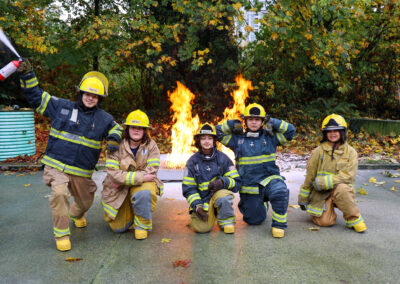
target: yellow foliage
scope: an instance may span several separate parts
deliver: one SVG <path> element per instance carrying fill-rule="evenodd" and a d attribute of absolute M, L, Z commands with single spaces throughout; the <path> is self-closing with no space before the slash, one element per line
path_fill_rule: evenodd
<path fill-rule="evenodd" d="M 217 23 L 217 21 L 213 19 L 214 20 L 210 20 L 209 23 L 210 25 L 215 26 Z"/>
<path fill-rule="evenodd" d="M 376 182 L 376 179 L 373 177 L 372 176 L 369 180 L 369 182 L 374 183 Z"/>
<path fill-rule="evenodd" d="M 271 35 L 272 40 L 276 40 L 279 36 L 279 34 L 275 32 L 274 31 Z"/>
<path fill-rule="evenodd" d="M 208 66 L 210 64 L 212 64 L 212 59 L 209 59 L 207 62 Z"/>
<path fill-rule="evenodd" d="M 250 26 L 249 25 L 245 27 L 245 31 L 247 32 L 251 32 L 255 30 Z"/>
<path fill-rule="evenodd" d="M 313 34 L 307 33 L 303 36 L 308 40 L 311 40 L 313 36 L 311 35 Z"/>
<path fill-rule="evenodd" d="M 224 26 L 218 26 L 217 29 L 219 30 L 223 30 L 224 28 Z"/>
<path fill-rule="evenodd" d="M 153 63 L 147 63 L 146 66 L 146 68 L 150 69 L 153 68 L 154 64 L 153 66 Z"/>
<path fill-rule="evenodd" d="M 233 6 L 235 10 L 239 10 L 242 6 L 242 4 L 240 3 L 236 3 L 231 6 Z"/>
<path fill-rule="evenodd" d="M 365 188 L 361 187 L 359 188 L 358 188 L 357 192 L 362 195 L 367 195 L 367 192 Z"/>

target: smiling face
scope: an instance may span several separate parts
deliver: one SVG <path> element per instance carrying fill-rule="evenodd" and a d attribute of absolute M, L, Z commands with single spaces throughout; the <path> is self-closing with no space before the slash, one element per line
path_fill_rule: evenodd
<path fill-rule="evenodd" d="M 205 152 L 209 151 L 213 148 L 214 144 L 214 139 L 212 135 L 201 135 L 200 140 L 200 145 L 203 152 Z"/>
<path fill-rule="evenodd" d="M 335 143 L 339 141 L 341 137 L 340 132 L 339 130 L 328 130 L 327 133 L 327 138 L 331 143 Z"/>
<path fill-rule="evenodd" d="M 88 93 L 84 93 L 82 96 L 82 101 L 84 105 L 88 108 L 92 108 L 92 107 L 96 106 L 99 100 L 99 97 L 96 95 Z"/>
<path fill-rule="evenodd" d="M 130 138 L 134 141 L 141 141 L 144 135 L 144 131 L 145 131 L 143 127 L 133 126 L 129 126 L 129 134 Z"/>
<path fill-rule="evenodd" d="M 249 130 L 254 132 L 259 130 L 262 124 L 262 119 L 257 117 L 251 117 L 246 119 L 246 124 Z"/>

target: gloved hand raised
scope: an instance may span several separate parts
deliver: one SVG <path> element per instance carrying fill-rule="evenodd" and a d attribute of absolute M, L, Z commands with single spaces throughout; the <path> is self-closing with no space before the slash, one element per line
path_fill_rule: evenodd
<path fill-rule="evenodd" d="M 208 214 L 203 210 L 202 205 L 198 205 L 197 207 L 196 205 L 196 215 L 203 221 L 208 221 Z"/>
<path fill-rule="evenodd" d="M 210 182 L 208 186 L 208 188 L 213 195 L 216 191 L 217 191 L 224 188 L 224 183 L 222 179 L 216 178 L 218 179 L 214 179 L 216 180 Z"/>
<path fill-rule="evenodd" d="M 18 69 L 17 72 L 22 75 L 26 74 L 32 71 L 33 69 L 28 59 L 24 58 L 22 58 L 22 60 Z"/>
<path fill-rule="evenodd" d="M 111 139 L 107 141 L 107 152 L 111 154 L 118 150 L 119 148 L 119 143 L 116 141 L 112 139 Z"/>
<path fill-rule="evenodd" d="M 243 134 L 243 129 L 242 122 L 239 120 L 234 120 L 233 124 L 233 128 L 232 130 L 233 134 L 237 134 L 238 135 Z"/>

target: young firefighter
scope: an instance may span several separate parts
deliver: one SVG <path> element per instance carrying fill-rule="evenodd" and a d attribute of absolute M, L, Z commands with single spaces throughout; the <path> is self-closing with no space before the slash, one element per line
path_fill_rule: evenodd
<path fill-rule="evenodd" d="M 183 194 L 189 203 L 191 216 L 191 226 L 197 232 L 202 233 L 209 232 L 213 227 L 216 219 L 219 226 L 226 234 L 234 234 L 235 217 L 233 207 L 234 192 L 237 192 L 240 187 L 240 177 L 231 160 L 223 153 L 216 149 L 216 133 L 211 124 L 205 123 L 194 136 L 195 146 L 200 150 L 192 155 L 186 165 L 182 185 Z"/>
<path fill-rule="evenodd" d="M 261 223 L 265 220 L 269 201 L 272 206 L 272 233 L 273 237 L 278 238 L 284 237 L 284 230 L 287 226 L 287 211 L 289 195 L 289 191 L 286 185 L 278 167 L 275 162 L 276 158 L 276 147 L 283 144 L 292 139 L 295 133 L 295 127 L 291 124 L 284 121 L 273 118 L 266 117 L 266 113 L 264 109 L 261 105 L 253 103 L 247 106 L 242 117 L 245 120 L 246 130 L 243 134 L 242 124 L 240 120 L 229 120 L 222 124 L 216 127 L 219 140 L 225 145 L 233 150 L 235 154 L 236 163 L 242 182 L 240 190 L 240 197 L 239 208 L 243 216 L 243 220 L 250 225 L 256 225 Z"/>
<path fill-rule="evenodd" d="M 76 102 L 52 96 L 40 88 L 36 77 L 29 62 L 24 59 L 19 68 L 22 88 L 25 96 L 30 104 L 40 114 L 47 116 L 51 119 L 51 129 L 45 154 L 41 161 L 45 165 L 43 177 L 45 184 L 51 187 L 50 207 L 52 211 L 53 227 L 57 250 L 66 251 L 71 249 L 69 224 L 70 218 L 78 228 L 86 227 L 87 223 L 84 215 L 92 205 L 97 187 L 91 177 L 101 151 L 103 138 L 107 139 L 107 151 L 117 151 L 121 139 L 122 129 L 113 119 L 111 115 L 99 108 L 100 101 L 108 95 L 108 80 L 102 73 L 93 71 L 84 75 L 79 85 L 79 94 Z M 75 200 L 70 208 L 69 204 L 70 193 Z"/>
<path fill-rule="evenodd" d="M 367 228 L 365 223 L 355 202 L 354 183 L 358 166 L 357 153 L 346 141 L 347 131 L 347 124 L 343 117 L 335 114 L 331 114 L 324 119 L 322 125 L 323 138 L 320 146 L 313 150 L 309 159 L 307 166 L 307 171 L 305 181 L 300 190 L 298 198 L 298 202 L 302 209 L 312 216 L 312 221 L 319 226 L 330 226 L 335 224 L 337 216 L 334 209 L 336 207 L 343 212 L 343 216 L 348 227 L 353 228 L 357 232 L 364 232 Z"/>
<path fill-rule="evenodd" d="M 113 231 L 119 233 L 127 231 L 132 225 L 135 230 L 135 239 L 146 239 L 152 228 L 152 215 L 157 203 L 157 195 L 162 195 L 163 191 L 163 185 L 156 175 L 160 165 L 160 152 L 154 140 L 150 138 L 148 130 L 150 128 L 148 116 L 140 110 L 135 110 L 128 115 L 124 124 L 125 128 L 123 134 L 123 138 L 119 150 L 107 156 L 106 159 L 107 175 L 103 184 L 102 198 L 102 202 L 105 214 L 104 217 Z"/>

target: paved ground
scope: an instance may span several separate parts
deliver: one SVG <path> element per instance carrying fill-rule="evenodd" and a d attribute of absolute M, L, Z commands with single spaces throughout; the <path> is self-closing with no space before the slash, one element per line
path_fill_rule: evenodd
<path fill-rule="evenodd" d="M 52 235 L 52 227 L 48 199 L 49 189 L 42 183 L 42 172 L 21 175 L 4 173 L 0 175 L 0 283 L 400 283 L 400 220 L 399 215 L 400 191 L 391 191 L 395 178 L 385 178 L 379 173 L 383 170 L 363 170 L 358 173 L 356 188 L 363 186 L 367 191 L 367 195 L 356 195 L 357 202 L 368 226 L 368 231 L 362 235 L 346 228 L 340 212 L 337 225 L 317 231 L 308 230 L 313 226 L 309 216 L 299 209 L 289 208 L 289 226 L 284 239 L 273 239 L 270 232 L 271 211 L 265 224 L 257 226 L 247 226 L 242 220 L 242 215 L 237 211 L 236 234 L 226 236 L 216 225 L 210 234 L 196 234 L 188 226 L 187 202 L 181 197 L 181 183 L 166 183 L 165 194 L 160 200 L 153 219 L 153 230 L 146 241 L 134 241 L 133 232 L 114 234 L 102 219 L 103 213 L 99 198 L 104 172 L 96 172 L 94 177 L 99 186 L 94 204 L 87 215 L 88 227 L 83 229 L 71 228 L 72 250 L 64 253 L 56 251 Z M 291 192 L 290 203 L 296 205 L 298 189 L 304 178 L 305 171 L 300 169 L 283 172 Z M 179 179 L 183 174 L 179 171 L 160 171 L 160 177 L 164 179 Z M 175 260 L 191 260 L 191 265 L 186 268 L 172 266 Z M 371 176 L 388 183 L 377 187 L 367 182 Z M 80 262 L 66 262 L 65 257 L 82 257 Z M 170 238 L 170 243 L 161 241 Z"/>

